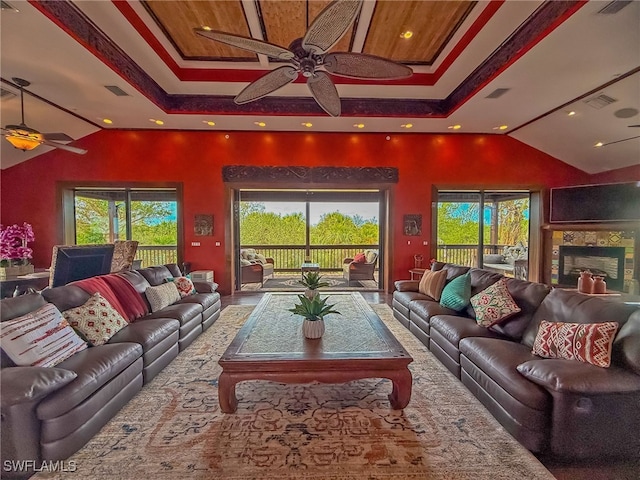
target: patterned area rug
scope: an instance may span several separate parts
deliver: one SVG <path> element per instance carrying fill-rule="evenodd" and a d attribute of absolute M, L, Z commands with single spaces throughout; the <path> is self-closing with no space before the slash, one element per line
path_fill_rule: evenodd
<path fill-rule="evenodd" d="M 413 390 L 410 405 L 403 411 L 390 410 L 387 396 L 391 390 L 391 381 L 379 379 L 362 380 L 340 385 L 286 385 L 262 381 L 241 382 L 236 388 L 239 404 L 237 414 L 220 413 L 217 396 L 218 360 L 252 310 L 252 306 L 228 306 L 214 325 L 183 352 L 131 401 L 85 447 L 70 458 L 78 465 L 74 477 L 94 479 L 264 479 L 367 480 L 372 479 L 521 480 L 554 478 L 537 459 L 513 439 L 455 377 L 450 374 L 412 334 L 396 321 L 388 305 L 373 305 L 374 309 L 412 356 Z M 66 478 L 53 474 L 41 473 L 32 478 Z"/>

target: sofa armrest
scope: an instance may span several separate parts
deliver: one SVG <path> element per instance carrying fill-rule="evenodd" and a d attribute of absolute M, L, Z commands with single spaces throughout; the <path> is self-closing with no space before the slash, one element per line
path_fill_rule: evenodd
<path fill-rule="evenodd" d="M 413 291 L 417 292 L 418 290 L 419 285 L 419 281 L 411 280 L 399 280 L 394 282 L 394 284 L 397 291 Z"/>
<path fill-rule="evenodd" d="M 518 372 L 533 382 L 550 391 L 572 393 L 584 395 L 597 395 L 632 392 L 640 392 L 640 376 L 626 369 L 613 366 L 608 368 L 604 368 L 573 360 L 557 359 L 539 359 L 525 362 L 517 366 Z"/>
<path fill-rule="evenodd" d="M 51 393 L 58 390 L 74 380 L 78 376 L 75 372 L 64 369 L 52 367 L 32 367 L 13 367 L 3 368 L 0 377 L 1 403 L 2 409 L 18 404 L 39 401 Z"/>
<path fill-rule="evenodd" d="M 274 264 L 274 259 L 270 257 L 266 257 L 266 259 L 265 259 L 267 263 Z"/>
<path fill-rule="evenodd" d="M 194 281 L 193 283 L 194 287 L 198 293 L 211 293 L 216 292 L 219 285 L 218 284 L 214 282 L 202 281 Z"/>
<path fill-rule="evenodd" d="M 343 264 L 347 264 L 353 262 L 353 258 L 347 257 L 349 258 L 344 258 L 343 260 Z"/>

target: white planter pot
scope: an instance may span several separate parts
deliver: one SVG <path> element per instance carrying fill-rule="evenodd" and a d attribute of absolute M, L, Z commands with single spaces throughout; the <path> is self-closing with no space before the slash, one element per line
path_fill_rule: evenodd
<path fill-rule="evenodd" d="M 317 291 L 319 290 L 306 288 L 304 292 L 305 297 L 306 297 L 310 300 L 314 300 L 312 299 L 320 293 Z"/>
<path fill-rule="evenodd" d="M 325 329 L 325 325 L 323 320 L 318 320 L 314 321 L 305 319 L 303 321 L 302 330 L 305 337 L 310 339 L 314 339 L 321 338 L 324 333 Z"/>

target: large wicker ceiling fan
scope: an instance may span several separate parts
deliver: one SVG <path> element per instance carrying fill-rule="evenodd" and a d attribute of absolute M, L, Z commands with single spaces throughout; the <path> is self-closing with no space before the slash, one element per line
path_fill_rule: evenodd
<path fill-rule="evenodd" d="M 75 139 L 64 133 L 42 133 L 26 125 L 24 119 L 24 88 L 30 86 L 30 81 L 15 77 L 11 79 L 20 88 L 21 116 L 21 123 L 18 125 L 8 125 L 1 129 L 6 140 L 16 148 L 25 151 L 32 150 L 41 145 L 46 145 L 78 154 L 84 154 L 88 151 L 86 150 L 64 144 L 58 142 L 70 142 Z"/>
<path fill-rule="evenodd" d="M 341 115 L 341 103 L 336 88 L 327 72 L 340 76 L 364 79 L 391 80 L 410 77 L 413 73 L 411 68 L 386 58 L 360 53 L 343 52 L 327 53 L 344 35 L 355 20 L 364 0 L 334 0 L 317 16 L 303 37 L 293 41 L 288 49 L 260 40 L 203 28 L 194 29 L 197 34 L 222 43 L 280 60 L 288 60 L 291 64 L 274 69 L 248 85 L 234 99 L 235 104 L 243 104 L 257 100 L 296 80 L 300 72 L 306 78 L 308 87 L 317 103 L 330 115 L 335 117 Z"/>

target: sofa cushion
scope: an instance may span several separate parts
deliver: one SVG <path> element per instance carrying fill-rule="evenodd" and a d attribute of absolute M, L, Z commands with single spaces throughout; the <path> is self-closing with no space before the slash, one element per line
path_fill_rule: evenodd
<path fill-rule="evenodd" d="M 438 302 L 447 279 L 447 272 L 443 270 L 435 272 L 426 269 L 419 283 L 419 292 L 432 298 Z"/>
<path fill-rule="evenodd" d="M 492 338 L 468 337 L 460 340 L 460 353 L 468 359 L 496 383 L 501 391 L 491 391 L 493 398 L 503 398 L 507 405 L 511 400 L 507 397 L 512 397 L 520 403 L 537 410 L 550 410 L 551 399 L 546 390 L 523 377 L 517 370 L 518 365 L 536 358 L 526 346 L 512 341 Z M 486 388 L 492 388 L 488 384 Z"/>
<path fill-rule="evenodd" d="M 427 300 L 423 298 L 412 301 L 409 307 L 410 309 L 410 318 L 412 319 L 416 317 L 416 316 L 427 322 L 435 315 L 455 315 L 456 311 L 443 306 L 438 302 L 431 300 Z"/>
<path fill-rule="evenodd" d="M 615 322 L 608 322 L 589 324 L 550 322 L 542 320 L 533 345 L 532 353 L 546 358 L 561 358 L 569 360 L 576 360 L 602 367 L 609 367 L 611 359 L 612 344 L 619 325 Z"/>
<path fill-rule="evenodd" d="M 472 337 L 502 338 L 499 334 L 480 326 L 471 318 L 451 315 L 434 315 L 430 320 L 431 329 L 437 331 L 452 345 L 458 350 L 459 344 L 463 338 Z"/>
<path fill-rule="evenodd" d="M 166 307 L 157 312 L 151 314 L 141 320 L 143 321 L 147 318 L 172 318 L 178 320 L 182 326 L 190 322 L 200 314 L 203 312 L 203 306 L 199 303 L 183 302 L 185 301 L 173 304 Z M 191 297 L 186 297 L 186 299 Z"/>
<path fill-rule="evenodd" d="M 466 273 L 452 280 L 444 286 L 441 296 L 440 304 L 445 307 L 458 311 L 463 310 L 469 304 L 471 293 L 471 281 L 469 273 Z"/>
<path fill-rule="evenodd" d="M 137 360 L 142 354 L 142 347 L 134 343 L 121 343 L 117 344 L 106 344 L 81 351 L 59 364 L 59 368 L 63 368 L 77 373 L 76 379 L 43 400 L 37 407 L 38 418 L 42 420 L 55 418 L 71 410 L 81 403 Z"/>
<path fill-rule="evenodd" d="M 180 295 L 175 283 L 171 282 L 151 287 L 144 291 L 151 308 L 151 312 L 155 313 L 164 308 L 180 300 Z"/>
<path fill-rule="evenodd" d="M 132 342 L 141 345 L 144 352 L 146 353 L 173 333 L 179 330 L 180 324 L 177 320 L 166 318 L 148 318 L 128 325 L 127 327 L 121 330 L 109 340 L 109 344 L 128 342 Z"/>
<path fill-rule="evenodd" d="M 486 264 L 503 264 L 505 263 L 505 259 L 503 255 L 501 254 L 486 254 L 484 255 L 483 256 L 483 263 Z"/>
<path fill-rule="evenodd" d="M 476 320 L 478 324 L 484 327 L 490 327 L 505 320 L 515 314 L 521 311 L 520 307 L 516 303 L 511 296 L 508 290 L 505 279 L 502 279 L 471 298 L 470 302 L 476 313 Z"/>
<path fill-rule="evenodd" d="M 469 272 L 471 267 L 457 265 L 453 264 L 446 264 L 441 268 L 447 272 L 447 282 L 454 279 Z"/>
<path fill-rule="evenodd" d="M 33 312 L 28 313 L 20 317 L 5 321 L 0 324 L 0 345 L 2 349 L 16 365 L 29 366 L 51 367 L 59 364 L 68 358 L 87 348 L 87 343 L 79 337 L 55 305 L 49 303 Z"/>
<path fill-rule="evenodd" d="M 127 325 L 127 322 L 113 306 L 105 299 L 99 293 L 95 293 L 86 303 L 80 306 L 68 310 L 62 313 L 71 326 L 78 330 L 91 344 L 95 346 L 104 344 L 115 334 Z"/>
<path fill-rule="evenodd" d="M 77 375 L 73 372 L 64 369 L 53 367 L 15 367 L 4 369 L 0 378 L 1 383 L 0 388 L 2 392 L 1 403 L 3 409 L 15 405 L 39 400 L 45 397 L 52 392 L 57 390 L 75 379 Z"/>
<path fill-rule="evenodd" d="M 174 276 L 166 265 L 162 265 L 158 266 L 153 266 L 140 269 L 138 271 L 149 283 L 150 285 L 155 286 L 165 283 L 168 278 L 174 277 Z"/>

